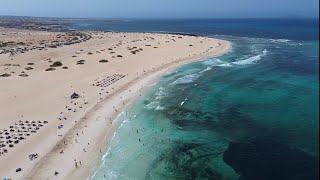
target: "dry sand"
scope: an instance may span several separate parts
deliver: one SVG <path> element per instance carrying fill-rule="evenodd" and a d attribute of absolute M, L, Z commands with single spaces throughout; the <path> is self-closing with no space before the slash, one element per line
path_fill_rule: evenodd
<path fill-rule="evenodd" d="M 9 177 L 15 179 L 87 179 L 93 168 L 99 163 L 107 144 L 115 129 L 113 121 L 123 108 L 136 97 L 140 95 L 147 86 L 168 70 L 189 62 L 206 57 L 220 55 L 230 50 L 231 46 L 229 42 L 211 38 L 164 34 L 95 32 L 82 32 L 93 37 L 85 42 L 54 48 L 46 47 L 40 50 L 36 48 L 22 53 L 18 52 L 12 55 L 10 53 L 0 54 L 0 74 L 9 77 L 0 77 L 0 131 L 1 143 L 7 146 L 0 149 L 0 178 Z M 49 32 L 41 32 L 0 28 L 0 41 L 31 42 L 35 46 L 42 46 L 41 42 L 60 41 L 54 37 L 61 36 L 61 33 Z M 37 159 L 29 160 L 29 154 L 38 154 Z M 80 97 L 76 99 L 69 98 L 74 91 Z M 58 66 L 52 71 L 44 71 L 54 64 Z M 16 168 L 21 168 L 21 172 L 16 172 Z M 17 48 L 16 44 L 9 48 Z M 107 60 L 107 62 L 98 62 L 101 60 Z M 9 147 L 10 143 L 14 147 Z M 7 152 L 3 153 L 5 148 Z"/>

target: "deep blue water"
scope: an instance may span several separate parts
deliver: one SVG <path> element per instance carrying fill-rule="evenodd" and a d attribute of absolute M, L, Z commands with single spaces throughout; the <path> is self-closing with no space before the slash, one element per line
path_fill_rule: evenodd
<path fill-rule="evenodd" d="M 90 30 L 112 31 L 139 32 L 181 32 L 202 35 L 224 35 L 244 37 L 254 37 L 279 39 L 310 40 L 319 40 L 319 19 L 205 19 L 183 20 L 110 20 L 98 19 L 94 20 L 80 19 L 63 19 L 65 20 L 58 19 L 58 22 L 62 22 L 75 29 Z"/>
<path fill-rule="evenodd" d="M 233 48 L 231 52 L 220 57 L 210 58 L 181 67 L 165 75 L 118 118 L 119 128 L 108 146 L 110 147 L 101 161 L 101 165 L 94 170 L 92 179 L 125 179 L 232 179 L 251 180 L 318 179 L 319 153 L 319 40 L 318 19 L 251 19 L 171 20 L 116 20 L 58 19 L 73 29 L 136 32 L 180 32 L 219 38 L 231 41 Z"/>

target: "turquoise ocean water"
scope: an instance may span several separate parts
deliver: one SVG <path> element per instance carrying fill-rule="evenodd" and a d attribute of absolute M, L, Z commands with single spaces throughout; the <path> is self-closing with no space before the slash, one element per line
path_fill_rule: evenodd
<path fill-rule="evenodd" d="M 126 31 L 167 32 L 182 32 L 224 39 L 232 42 L 232 51 L 220 57 L 209 58 L 183 66 L 162 76 L 160 80 L 121 114 L 117 122 L 118 128 L 101 160 L 100 165 L 93 170 L 90 179 L 94 180 L 111 179 L 135 180 L 150 179 L 196 179 L 231 180 L 235 179 L 246 180 L 306 180 L 318 179 L 319 149 L 319 32 L 317 19 L 270 19 L 206 20 L 89 20 L 62 19 L 58 20 L 75 29 Z"/>
<path fill-rule="evenodd" d="M 148 90 L 146 94 L 140 98 L 121 115 L 118 121 L 120 126 L 112 140 L 108 150 L 92 179 L 149 179 L 238 179 L 245 170 L 237 169 L 236 166 L 246 166 L 253 171 L 258 171 L 255 166 L 261 166 L 260 174 L 248 175 L 248 179 L 271 179 L 283 177 L 290 179 L 291 175 L 300 179 L 294 172 L 282 172 L 282 167 L 278 167 L 279 173 L 287 173 L 283 176 L 277 175 L 270 166 L 280 165 L 292 170 L 305 164 L 312 167 L 298 169 L 303 172 L 303 178 L 312 179 L 316 174 L 316 164 L 318 160 L 319 123 L 318 106 L 319 87 L 317 71 L 318 55 L 316 48 L 318 42 L 307 42 L 284 40 L 245 38 L 229 38 L 233 43 L 233 51 L 218 58 L 210 58 L 184 66 L 163 76 L 159 82 Z M 224 157 L 231 143 L 238 143 L 243 146 L 234 149 L 229 157 Z M 268 158 L 274 158 L 274 153 L 284 156 L 293 153 L 288 157 L 279 157 L 270 162 Z M 290 55 L 285 54 L 296 48 L 302 49 Z M 250 163 L 250 159 L 258 159 L 266 156 L 266 160 L 262 159 Z M 236 162 L 233 169 L 233 155 Z M 247 150 L 245 146 L 254 146 Z M 267 150 L 276 148 L 275 152 Z M 254 155 L 251 151 L 258 151 Z M 268 173 L 271 177 L 264 175 Z M 296 163 L 294 158 L 298 158 Z"/>

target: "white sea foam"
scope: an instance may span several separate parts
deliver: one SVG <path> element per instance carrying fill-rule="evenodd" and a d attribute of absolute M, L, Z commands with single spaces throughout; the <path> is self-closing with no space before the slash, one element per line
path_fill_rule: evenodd
<path fill-rule="evenodd" d="M 161 110 L 166 109 L 162 106 L 161 106 L 159 101 L 154 101 L 152 102 L 145 106 L 147 107 L 144 108 L 151 110 Z"/>
<path fill-rule="evenodd" d="M 265 48 L 260 54 L 253 56 L 243 59 L 241 59 L 238 61 L 228 63 L 224 63 L 216 65 L 216 66 L 223 67 L 231 67 L 235 65 L 246 65 L 253 64 L 259 61 L 260 59 L 261 61 L 261 57 L 265 56 L 268 52 Z"/>
<path fill-rule="evenodd" d="M 110 155 L 111 153 L 112 146 L 109 146 L 106 152 L 102 157 L 101 159 L 102 163 L 100 164 L 99 169 L 98 169 L 96 170 L 91 178 L 91 179 L 95 177 L 95 176 L 99 171 L 100 168 L 104 166 L 105 165 L 106 157 Z M 117 133 L 117 132 L 116 130 L 113 134 L 113 135 L 110 141 L 111 142 L 113 141 Z M 117 128 L 119 129 L 123 124 L 123 123 Z"/>
<path fill-rule="evenodd" d="M 166 108 L 162 107 L 164 106 L 158 105 L 156 109 L 157 110 L 164 110 Z"/>
<path fill-rule="evenodd" d="M 159 102 L 158 101 L 154 101 L 152 102 L 147 105 L 146 104 L 146 109 L 155 109 L 159 106 Z"/>
<path fill-rule="evenodd" d="M 78 25 L 82 26 L 92 26 L 92 24 L 86 23 L 82 23 Z"/>
<path fill-rule="evenodd" d="M 225 62 L 219 59 L 215 58 L 213 59 L 207 60 L 202 62 L 203 65 L 214 66 L 215 65 L 224 63 Z"/>
<path fill-rule="evenodd" d="M 156 83 L 154 83 L 150 85 L 147 87 L 151 87 L 158 84 Z"/>
<path fill-rule="evenodd" d="M 269 39 L 273 42 L 279 42 L 286 43 L 292 41 L 288 39 Z"/>
<path fill-rule="evenodd" d="M 212 67 L 207 67 L 207 68 L 199 72 L 199 73 L 203 73 L 212 69 Z"/>
<path fill-rule="evenodd" d="M 171 84 L 183 84 L 190 83 L 194 81 L 200 77 L 200 74 L 189 74 L 184 76 L 183 76 L 179 78 L 175 81 Z"/>
<path fill-rule="evenodd" d="M 224 67 L 229 67 L 233 65 L 229 63 L 227 63 L 217 58 L 213 58 L 215 59 L 210 59 L 202 62 L 203 65 L 211 66 L 209 67 L 208 67 L 204 70 L 199 73 L 203 73 L 204 72 L 213 69 L 211 68 L 215 66 Z"/>
<path fill-rule="evenodd" d="M 222 67 L 232 67 L 232 64 L 230 63 L 225 63 L 221 64 L 217 65 L 217 66 Z"/>
<path fill-rule="evenodd" d="M 208 67 L 204 70 L 199 73 L 202 73 L 206 71 L 211 70 L 213 66 L 224 67 L 231 67 L 235 65 L 242 65 L 251 64 L 256 62 L 261 59 L 261 57 L 265 55 L 267 52 L 266 48 L 262 53 L 255 56 L 248 56 L 244 58 L 246 59 L 239 59 L 239 61 L 233 62 L 226 62 L 219 59 L 212 59 L 202 62 L 203 65 L 207 65 L 211 67 Z"/>
<path fill-rule="evenodd" d="M 159 87 L 158 91 L 155 94 L 156 98 L 155 96 L 155 100 L 146 105 L 146 107 L 145 108 L 150 110 L 153 109 L 158 110 L 162 110 L 165 108 L 160 105 L 160 101 L 159 100 L 165 97 L 168 94 L 165 92 L 165 88 L 163 87 Z"/>
<path fill-rule="evenodd" d="M 188 99 L 189 98 L 185 98 L 185 100 L 181 102 L 180 107 L 184 105 L 184 104 Z"/>
<path fill-rule="evenodd" d="M 127 118 L 125 119 L 124 120 L 122 125 L 121 123 L 121 126 L 131 121 L 129 120 L 131 119 Z"/>
<path fill-rule="evenodd" d="M 255 63 L 261 59 L 261 57 L 266 55 L 268 51 L 265 49 L 264 49 L 262 53 L 255 56 L 249 57 L 249 58 L 234 62 L 231 63 L 233 64 L 240 65 L 244 65 L 251 64 Z"/>
<path fill-rule="evenodd" d="M 168 94 L 165 92 L 165 88 L 161 87 L 160 87 L 156 93 L 155 93 L 157 101 L 158 100 L 163 98 Z"/>

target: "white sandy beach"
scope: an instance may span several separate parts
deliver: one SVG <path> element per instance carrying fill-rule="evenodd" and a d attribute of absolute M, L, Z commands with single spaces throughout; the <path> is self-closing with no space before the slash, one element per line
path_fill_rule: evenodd
<path fill-rule="evenodd" d="M 65 41 L 68 36 L 63 33 L 51 32 L 42 32 L 0 28 L 0 42 L 25 42 L 19 45 L 32 43 L 36 48 L 23 52 L 0 54 L 0 118 L 1 144 L 7 145 L 0 148 L 0 178 L 9 177 L 13 179 L 87 179 L 93 168 L 98 164 L 115 129 L 113 121 L 122 110 L 126 106 L 142 93 L 153 82 L 165 72 L 176 67 L 189 62 L 209 57 L 222 55 L 230 50 L 231 44 L 227 41 L 204 37 L 187 36 L 168 34 L 94 32 L 81 32 L 93 38 L 83 42 L 50 48 L 46 44 L 56 41 Z M 29 155 L 38 153 L 38 158 L 30 160 Z M 80 97 L 75 99 L 70 97 L 75 91 Z M 46 71 L 55 61 L 57 66 L 50 70 Z M 18 167 L 21 171 L 15 172 Z M 16 44 L 11 47 L 17 48 Z M 10 143 L 14 147 L 9 147 Z"/>

